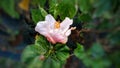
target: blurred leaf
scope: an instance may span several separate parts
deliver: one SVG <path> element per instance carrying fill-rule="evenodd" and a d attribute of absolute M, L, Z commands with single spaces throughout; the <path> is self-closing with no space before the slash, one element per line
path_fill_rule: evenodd
<path fill-rule="evenodd" d="M 104 54 L 104 49 L 103 49 L 101 44 L 99 43 L 94 43 L 90 50 L 91 53 L 93 57 L 98 58 L 102 57 L 103 55 L 104 57 L 105 52 Z"/>
<path fill-rule="evenodd" d="M 44 20 L 44 19 L 47 14 L 47 13 L 43 8 L 39 7 L 39 9 L 32 9 L 31 13 L 32 11 L 32 19 L 36 25 L 37 24 L 39 20 L 40 21 Z"/>
<path fill-rule="evenodd" d="M 46 42 L 46 40 L 43 36 L 39 35 L 40 36 L 37 35 L 36 37 L 35 44 L 38 48 L 39 47 L 40 52 L 39 50 L 40 54 L 44 54 L 48 51 L 49 47 L 49 44 L 46 44 L 49 42 Z"/>
<path fill-rule="evenodd" d="M 105 19 L 96 27 L 100 30 L 107 30 L 111 28 L 111 27 L 115 27 L 112 25 L 114 24 L 108 21 L 110 20 Z"/>
<path fill-rule="evenodd" d="M 108 60 L 104 59 L 97 59 L 96 61 L 95 59 L 93 63 L 92 61 L 91 67 L 94 68 L 98 68 L 96 67 L 103 68 L 109 68 L 110 62 Z"/>
<path fill-rule="evenodd" d="M 36 25 L 38 21 L 40 21 L 44 20 L 44 18 L 41 13 L 39 9 L 32 9 L 31 13 L 32 11 L 32 20 L 33 20 Z"/>
<path fill-rule="evenodd" d="M 57 51 L 62 49 L 67 45 L 63 44 L 56 44 L 55 46 L 55 50 L 57 50 Z"/>
<path fill-rule="evenodd" d="M 20 8 L 26 11 L 30 10 L 29 9 L 29 2 L 31 1 L 27 0 L 21 0 L 21 1 L 18 5 Z"/>
<path fill-rule="evenodd" d="M 0 0 L 0 8 L 1 8 L 8 14 L 12 17 L 15 18 L 19 18 L 19 14 L 16 12 L 15 7 L 15 1 L 13 0 Z"/>
<path fill-rule="evenodd" d="M 47 12 L 41 7 L 39 7 L 40 10 L 43 17 L 45 17 L 47 14 Z"/>
<path fill-rule="evenodd" d="M 74 18 L 72 17 L 74 17 L 76 13 L 75 2 L 74 1 L 64 0 L 58 2 L 53 0 L 51 0 L 55 3 L 54 5 L 51 1 L 50 4 L 52 4 L 50 9 L 50 13 L 54 15 L 55 18 L 59 15 L 62 20 L 66 17 Z M 66 14 L 66 12 L 67 12 L 67 13 Z"/>
<path fill-rule="evenodd" d="M 74 51 L 74 53 L 80 60 L 81 58 L 80 57 L 84 50 L 83 46 L 81 44 L 77 43 L 77 47 Z"/>
<path fill-rule="evenodd" d="M 42 7 L 44 7 L 46 2 L 46 0 L 31 0 L 32 5 L 38 6 L 39 5 Z"/>
<path fill-rule="evenodd" d="M 38 56 L 43 55 L 44 55 L 45 51 L 46 53 L 45 49 L 40 48 L 43 46 L 34 45 L 30 45 L 28 46 L 27 46 L 24 50 L 22 54 L 22 62 L 27 63 L 36 62 L 36 60 L 38 57 Z M 35 59 L 35 58 L 36 58 L 36 59 Z"/>
<path fill-rule="evenodd" d="M 64 44 L 56 44 L 55 48 L 56 48 L 57 51 L 69 51 L 69 48 Z"/>
<path fill-rule="evenodd" d="M 83 61 L 83 62 L 86 66 L 86 67 L 90 68 L 88 67 L 94 68 L 98 68 L 96 67 L 103 68 L 109 67 L 110 63 L 111 62 L 107 60 L 109 59 L 103 58 L 103 54 L 101 57 L 101 52 L 102 50 L 103 51 L 100 45 L 101 44 L 96 43 L 92 45 L 95 45 L 89 50 L 85 52 L 84 52 L 83 48 L 84 47 L 79 44 L 77 45 L 79 45 L 75 50 L 74 52 L 77 57 Z M 94 54 L 97 54 L 97 56 L 95 55 L 94 57 L 93 53 L 94 52 Z M 92 54 L 90 50 L 93 50 L 95 51 L 93 51 L 92 52 Z M 100 55 L 98 55 L 99 53 Z M 103 53 L 104 52 L 102 52 L 102 53 Z M 92 56 L 91 57 L 91 55 L 92 55 Z"/>
<path fill-rule="evenodd" d="M 66 60 L 69 56 L 69 48 L 66 46 L 63 47 L 55 52 L 57 53 L 55 54 L 58 59 L 62 61 L 66 61 Z"/>
<path fill-rule="evenodd" d="M 93 15 L 93 17 L 100 17 L 101 16 L 109 10 L 110 10 L 111 4 L 110 0 L 99 0 L 94 3 L 96 9 Z"/>
<path fill-rule="evenodd" d="M 69 56 L 69 53 L 63 52 L 57 52 L 56 55 L 57 58 L 58 56 L 58 59 L 62 61 L 66 61 Z"/>
<path fill-rule="evenodd" d="M 50 6 L 49 13 L 54 15 L 54 16 L 56 19 L 55 15 L 56 17 L 57 11 L 58 3 L 56 1 L 58 0 L 51 0 L 50 2 Z"/>
<path fill-rule="evenodd" d="M 58 61 L 56 61 L 50 57 L 48 57 L 44 62 L 42 68 L 61 68 L 61 63 Z"/>
<path fill-rule="evenodd" d="M 38 56 L 34 58 L 33 59 L 29 65 L 27 65 L 27 68 L 42 68 L 43 62 L 43 61 L 39 59 L 41 57 L 39 56 Z"/>
<path fill-rule="evenodd" d="M 119 66 L 120 61 L 119 56 L 120 56 L 120 52 L 118 51 L 114 52 L 113 54 L 109 55 L 110 59 L 115 66 L 116 68 L 120 68 L 120 64 Z"/>
<path fill-rule="evenodd" d="M 118 31 L 114 31 L 110 34 L 107 36 L 110 42 L 110 44 L 113 44 L 111 46 L 113 47 L 117 45 L 118 47 L 120 43 L 120 30 Z"/>
<path fill-rule="evenodd" d="M 22 62 L 26 63 L 30 63 L 33 59 L 39 55 L 38 49 L 35 48 L 39 48 L 34 45 L 30 45 L 28 46 L 24 49 L 24 50 L 22 54 Z"/>
<path fill-rule="evenodd" d="M 93 19 L 92 18 L 89 14 L 81 14 L 79 17 L 80 20 L 84 22 L 89 22 Z"/>
<path fill-rule="evenodd" d="M 103 18 L 107 19 L 111 19 L 112 18 L 112 14 L 109 12 L 104 12 L 103 14 Z"/>
<path fill-rule="evenodd" d="M 84 13 L 86 13 L 90 12 L 91 7 L 90 0 L 79 0 L 79 6 L 80 10 Z"/>

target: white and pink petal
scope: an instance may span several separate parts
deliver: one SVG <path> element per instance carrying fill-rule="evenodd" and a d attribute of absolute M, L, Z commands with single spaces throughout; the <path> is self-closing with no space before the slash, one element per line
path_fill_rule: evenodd
<path fill-rule="evenodd" d="M 48 29 L 47 22 L 43 21 L 39 21 L 41 22 L 38 22 L 35 28 L 35 31 L 39 32 L 40 34 L 46 36 L 48 33 L 49 27 Z"/>
<path fill-rule="evenodd" d="M 63 33 L 67 31 L 72 23 L 73 23 L 73 20 L 68 18 L 67 16 L 64 21 L 60 24 L 60 28 L 63 32 Z"/>

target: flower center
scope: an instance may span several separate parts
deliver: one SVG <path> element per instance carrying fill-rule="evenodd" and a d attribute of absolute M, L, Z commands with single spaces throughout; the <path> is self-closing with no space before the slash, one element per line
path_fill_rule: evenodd
<path fill-rule="evenodd" d="M 57 29 L 60 28 L 60 22 L 58 21 L 56 21 L 54 26 L 56 30 Z"/>

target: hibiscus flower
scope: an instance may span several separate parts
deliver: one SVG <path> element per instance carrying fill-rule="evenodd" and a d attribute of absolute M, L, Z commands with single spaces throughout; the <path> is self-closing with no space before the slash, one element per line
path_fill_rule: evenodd
<path fill-rule="evenodd" d="M 47 38 L 47 40 L 53 44 L 60 43 L 65 44 L 67 42 L 68 38 L 68 36 L 71 34 L 71 30 L 75 29 L 77 27 L 71 27 L 70 29 L 70 26 L 73 22 L 73 20 L 67 17 L 60 23 L 60 22 L 55 20 L 52 15 L 48 14 L 45 18 L 45 21 L 39 21 L 36 26 L 35 29 L 35 31 L 39 32 L 39 33 Z"/>

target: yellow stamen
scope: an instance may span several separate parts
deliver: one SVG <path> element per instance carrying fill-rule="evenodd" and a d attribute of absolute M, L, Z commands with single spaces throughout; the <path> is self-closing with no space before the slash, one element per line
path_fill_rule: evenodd
<path fill-rule="evenodd" d="M 56 29 L 60 28 L 60 22 L 58 21 L 56 21 L 54 26 Z"/>

